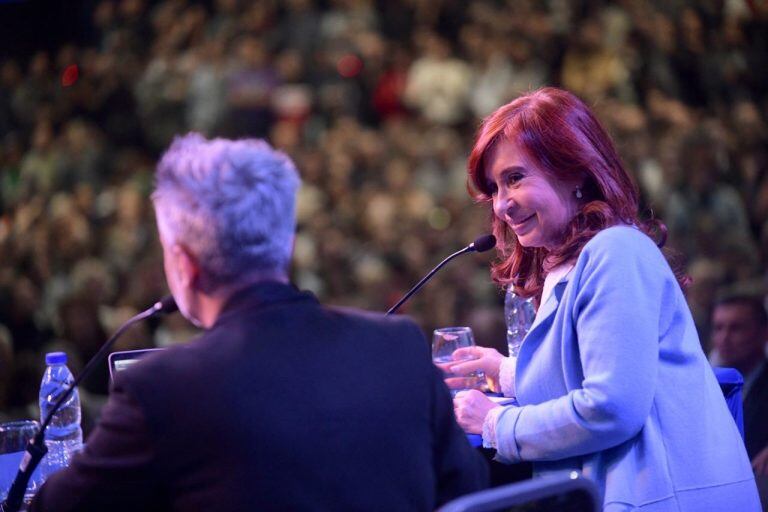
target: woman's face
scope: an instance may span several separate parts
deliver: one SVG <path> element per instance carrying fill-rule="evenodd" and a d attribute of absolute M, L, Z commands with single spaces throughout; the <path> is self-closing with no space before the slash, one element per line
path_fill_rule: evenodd
<path fill-rule="evenodd" d="M 565 227 L 577 212 L 576 187 L 580 184 L 578 180 L 551 180 L 544 172 L 539 165 L 527 156 L 516 143 L 508 140 L 502 140 L 490 151 L 485 170 L 485 175 L 492 193 L 493 210 L 496 217 L 507 224 L 514 232 L 520 244 L 525 247 L 543 247 L 552 250 L 559 244 Z"/>

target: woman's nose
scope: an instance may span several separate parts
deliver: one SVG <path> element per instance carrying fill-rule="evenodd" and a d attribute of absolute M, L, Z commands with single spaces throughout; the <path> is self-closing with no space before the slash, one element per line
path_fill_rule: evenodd
<path fill-rule="evenodd" d="M 514 204 L 511 198 L 507 195 L 498 194 L 494 199 L 494 203 L 493 207 L 495 215 L 499 218 L 503 220 L 507 217 L 509 212 L 514 208 Z"/>

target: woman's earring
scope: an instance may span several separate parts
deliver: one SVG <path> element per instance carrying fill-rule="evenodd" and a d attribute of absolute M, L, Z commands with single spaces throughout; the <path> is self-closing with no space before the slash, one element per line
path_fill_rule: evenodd
<path fill-rule="evenodd" d="M 577 186 L 574 192 L 575 196 L 577 199 L 581 199 L 583 198 L 583 194 L 581 188 Z"/>

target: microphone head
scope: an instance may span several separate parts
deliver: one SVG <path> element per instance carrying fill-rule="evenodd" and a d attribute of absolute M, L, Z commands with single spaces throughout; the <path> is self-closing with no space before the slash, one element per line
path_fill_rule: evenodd
<path fill-rule="evenodd" d="M 162 298 L 156 303 L 154 307 L 156 313 L 165 314 L 169 314 L 177 311 L 178 307 L 174 298 L 172 295 L 167 295 Z"/>
<path fill-rule="evenodd" d="M 495 247 L 496 243 L 496 237 L 491 234 L 488 234 L 478 237 L 471 245 L 472 250 L 479 253 L 487 251 Z"/>

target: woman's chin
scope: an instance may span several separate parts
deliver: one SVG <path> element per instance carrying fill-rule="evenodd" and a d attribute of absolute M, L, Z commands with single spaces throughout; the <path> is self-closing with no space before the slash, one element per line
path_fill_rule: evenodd
<path fill-rule="evenodd" d="M 539 240 L 535 237 L 530 235 L 532 233 L 525 233 L 527 234 L 517 236 L 517 240 L 519 244 L 525 248 L 532 248 L 541 247 L 542 245 Z"/>

